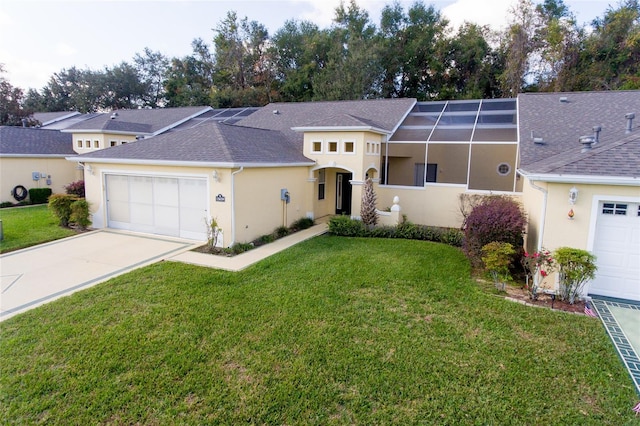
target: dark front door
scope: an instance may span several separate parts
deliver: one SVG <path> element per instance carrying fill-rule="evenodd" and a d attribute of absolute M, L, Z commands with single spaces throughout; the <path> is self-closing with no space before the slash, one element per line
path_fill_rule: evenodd
<path fill-rule="evenodd" d="M 351 215 L 351 202 L 352 190 L 350 182 L 352 178 L 352 173 L 336 173 L 336 214 L 340 214 Z"/>

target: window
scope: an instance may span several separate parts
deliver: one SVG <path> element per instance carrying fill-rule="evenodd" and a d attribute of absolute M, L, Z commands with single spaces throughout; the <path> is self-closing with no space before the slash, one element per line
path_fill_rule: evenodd
<path fill-rule="evenodd" d="M 509 174 L 511 170 L 511 166 L 507 163 L 502 163 L 498 165 L 497 169 L 497 173 L 502 176 L 505 176 Z"/>
<path fill-rule="evenodd" d="M 83 141 L 81 140 L 77 140 L 77 146 L 78 148 L 82 148 L 83 146 Z"/>
<path fill-rule="evenodd" d="M 603 206 L 602 213 L 608 215 L 626 215 L 628 205 L 626 204 L 610 203 L 604 203 Z"/>
<path fill-rule="evenodd" d="M 344 144 L 344 152 L 347 153 L 354 153 L 355 151 L 355 146 L 354 142 L 350 141 L 345 141 Z"/>
<path fill-rule="evenodd" d="M 91 141 L 89 140 L 85 140 L 85 148 L 91 148 Z"/>
<path fill-rule="evenodd" d="M 325 193 L 326 173 L 326 169 L 322 169 L 318 171 L 318 200 L 324 200 L 325 198 Z"/>
<path fill-rule="evenodd" d="M 117 141 L 113 140 L 110 141 L 110 146 L 112 147 L 117 146 Z"/>
<path fill-rule="evenodd" d="M 94 148 L 97 148 L 95 149 L 99 148 L 100 145 L 98 140 L 94 140 Z"/>
<path fill-rule="evenodd" d="M 312 152 L 317 153 L 321 153 L 322 151 L 322 142 L 320 141 L 313 141 L 312 144 Z"/>
<path fill-rule="evenodd" d="M 328 152 L 333 153 L 337 153 L 338 151 L 338 142 L 336 141 L 330 141 L 328 144 Z"/>

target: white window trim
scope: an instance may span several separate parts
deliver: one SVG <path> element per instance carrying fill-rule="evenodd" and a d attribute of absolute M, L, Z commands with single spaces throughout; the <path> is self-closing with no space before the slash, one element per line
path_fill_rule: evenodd
<path fill-rule="evenodd" d="M 340 153 L 340 141 L 338 140 L 328 140 L 330 141 L 326 141 L 326 150 L 325 154 L 332 155 L 339 155 Z M 330 147 L 332 143 L 335 143 L 336 145 L 336 151 L 332 151 L 331 152 Z"/>
<path fill-rule="evenodd" d="M 322 154 L 324 150 L 324 141 L 322 140 L 312 140 L 311 143 L 311 153 L 314 154 Z M 320 149 L 319 151 L 315 151 L 314 148 L 316 143 L 319 143 L 320 145 Z"/>
<path fill-rule="evenodd" d="M 354 140 L 341 140 L 341 144 L 342 152 L 345 155 L 356 155 L 357 153 L 356 141 Z M 346 150 L 346 146 L 348 142 L 353 144 L 353 151 L 349 152 Z"/>

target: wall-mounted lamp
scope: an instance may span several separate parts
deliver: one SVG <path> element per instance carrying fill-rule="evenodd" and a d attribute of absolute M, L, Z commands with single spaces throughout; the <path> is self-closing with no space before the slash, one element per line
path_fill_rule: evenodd
<path fill-rule="evenodd" d="M 219 175 L 217 170 L 214 170 L 212 173 L 213 180 L 216 182 L 219 182 L 220 180 Z"/>
<path fill-rule="evenodd" d="M 85 171 L 92 175 L 93 175 L 93 170 L 91 166 L 90 165 L 86 165 L 85 167 Z"/>
<path fill-rule="evenodd" d="M 569 202 L 572 206 L 573 205 L 576 203 L 578 194 L 578 190 L 576 187 L 572 187 L 569 191 Z"/>

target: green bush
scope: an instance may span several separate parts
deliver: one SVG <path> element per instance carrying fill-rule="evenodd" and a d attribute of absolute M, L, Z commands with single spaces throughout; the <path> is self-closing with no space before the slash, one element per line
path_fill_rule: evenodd
<path fill-rule="evenodd" d="M 234 243 L 230 249 L 233 254 L 240 254 L 250 250 L 254 248 L 254 245 L 250 243 Z"/>
<path fill-rule="evenodd" d="M 502 291 L 506 291 L 506 282 L 511 279 L 509 268 L 515 251 L 513 247 L 510 243 L 494 241 L 483 246 L 481 250 L 482 252 L 482 260 L 486 269 L 492 277 L 495 285 L 498 290 Z"/>
<path fill-rule="evenodd" d="M 554 253 L 554 257 L 558 268 L 559 278 L 559 295 L 561 300 L 569 301 L 570 304 L 574 304 L 576 297 L 580 294 L 582 289 L 586 282 L 594 278 L 597 269 L 596 264 L 596 257 L 592 254 L 585 250 L 566 247 L 560 247 Z"/>
<path fill-rule="evenodd" d="M 293 232 L 298 232 L 296 231 L 307 229 L 314 225 L 314 223 L 313 219 L 306 217 L 304 217 L 299 219 L 292 223 L 291 227 L 290 225 L 290 230 Z"/>
<path fill-rule="evenodd" d="M 29 199 L 32 204 L 45 204 L 48 202 L 48 198 L 53 194 L 51 188 L 32 188 L 28 190 L 29 194 Z"/>
<path fill-rule="evenodd" d="M 5 208 L 12 207 L 15 205 L 11 202 L 7 201 L 0 203 L 0 208 Z"/>
<path fill-rule="evenodd" d="M 281 227 L 276 228 L 274 232 L 275 237 L 276 239 L 284 237 L 290 234 L 291 231 L 287 227 L 283 226 L 279 226 Z"/>
<path fill-rule="evenodd" d="M 340 236 L 357 237 L 366 236 L 367 232 L 365 226 L 361 221 L 353 219 L 345 215 L 335 216 L 330 219 L 328 225 L 329 233 Z"/>
<path fill-rule="evenodd" d="M 72 210 L 71 205 L 79 199 L 75 195 L 60 194 L 54 194 L 49 197 L 48 208 L 54 213 L 59 220 L 60 226 L 67 227 L 69 226 Z"/>
<path fill-rule="evenodd" d="M 84 199 L 78 199 L 71 204 L 71 214 L 68 222 L 75 224 L 82 229 L 86 229 L 91 223 L 91 221 L 89 218 L 89 203 Z"/>

